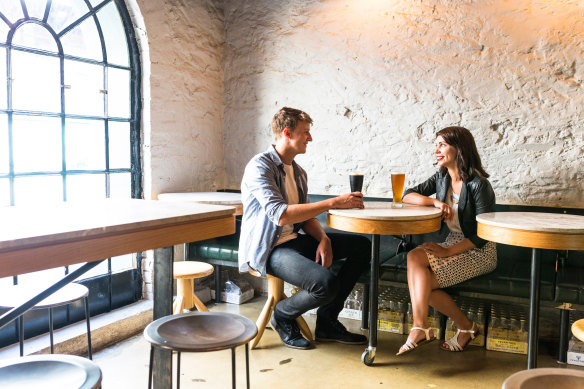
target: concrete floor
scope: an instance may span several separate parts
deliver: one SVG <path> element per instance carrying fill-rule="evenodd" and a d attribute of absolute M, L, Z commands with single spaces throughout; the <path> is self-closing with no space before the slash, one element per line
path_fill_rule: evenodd
<path fill-rule="evenodd" d="M 365 346 L 351 346 L 332 343 L 321 343 L 311 350 L 295 350 L 283 346 L 275 332 L 267 328 L 257 349 L 250 351 L 251 388 L 381 388 L 385 387 L 414 389 L 421 388 L 500 388 L 507 376 L 526 368 L 526 356 L 490 351 L 476 347 L 470 347 L 462 353 L 451 353 L 440 350 L 438 340 L 407 355 L 398 358 L 394 355 L 407 336 L 379 332 L 377 353 L 373 367 L 366 367 L 360 359 Z M 103 370 L 103 388 L 147 388 L 149 343 L 140 335 L 94 354 L 94 360 Z M 208 353 L 183 353 L 181 360 L 181 388 L 231 388 L 230 350 Z M 265 297 L 260 297 L 240 306 L 231 304 L 209 305 L 210 310 L 239 313 L 255 321 L 265 301 Z M 540 345 L 538 367 L 566 367 L 582 369 L 571 365 L 559 365 L 544 345 Z M 244 348 L 239 346 L 236 353 L 237 363 L 237 387 L 245 389 Z M 352 320 L 342 320 L 351 331 L 359 331 L 360 322 Z M 307 320 L 310 327 L 314 330 L 314 315 Z"/>

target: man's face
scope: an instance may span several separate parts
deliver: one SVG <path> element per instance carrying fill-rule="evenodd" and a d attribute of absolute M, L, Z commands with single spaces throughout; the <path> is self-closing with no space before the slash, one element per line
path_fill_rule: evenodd
<path fill-rule="evenodd" d="M 289 139 L 289 144 L 296 152 L 296 154 L 303 154 L 306 152 L 307 144 L 313 140 L 310 133 L 310 124 L 307 122 L 300 121 L 297 125 L 294 131 L 288 131 L 288 129 L 284 130 L 289 132 L 285 136 Z"/>

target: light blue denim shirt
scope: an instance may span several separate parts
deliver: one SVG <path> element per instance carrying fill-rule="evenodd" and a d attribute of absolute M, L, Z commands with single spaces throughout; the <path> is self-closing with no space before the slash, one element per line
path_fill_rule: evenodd
<path fill-rule="evenodd" d="M 246 166 L 242 180 L 241 187 L 242 200 L 244 212 L 242 220 L 238 255 L 240 272 L 247 272 L 250 266 L 265 276 L 267 261 L 282 232 L 282 227 L 278 225 L 279 219 L 288 206 L 288 199 L 285 188 L 285 173 L 283 163 L 273 145 L 267 151 L 254 156 Z M 299 203 L 308 203 L 307 174 L 294 160 L 292 164 L 299 197 Z M 298 223 L 293 226 L 296 233 L 304 223 Z"/>

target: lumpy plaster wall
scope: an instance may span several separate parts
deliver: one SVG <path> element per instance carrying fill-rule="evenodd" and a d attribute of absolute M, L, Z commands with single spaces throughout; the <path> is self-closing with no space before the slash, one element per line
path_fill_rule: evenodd
<path fill-rule="evenodd" d="M 222 121 L 223 115 L 223 71 L 222 66 L 224 31 L 222 2 L 207 0 L 128 0 L 131 9 L 134 2 L 142 15 L 144 32 L 137 24 L 138 36 L 142 50 L 143 70 L 147 70 L 142 76 L 148 80 L 142 86 L 150 89 L 150 96 L 144 96 L 145 114 L 143 128 L 144 190 L 146 198 L 156 198 L 159 193 L 170 192 L 214 190 L 225 186 Z M 134 6 L 134 15 L 139 13 Z M 149 53 L 145 59 L 144 50 Z"/>
<path fill-rule="evenodd" d="M 390 196 L 390 172 L 397 170 L 406 172 L 409 185 L 421 181 L 433 174 L 434 133 L 444 126 L 461 125 L 472 131 L 500 203 L 584 206 L 584 3 L 575 0 L 517 1 L 402 0 L 318 1 L 227 0 L 224 4 L 225 30 L 224 61 L 224 135 L 226 186 L 238 188 L 246 161 L 271 144 L 270 119 L 281 106 L 293 106 L 307 111 L 314 119 L 312 145 L 297 160 L 309 172 L 309 192 L 335 194 L 348 191 L 348 172 L 359 171 L 366 175 L 364 189 L 367 195 Z"/>

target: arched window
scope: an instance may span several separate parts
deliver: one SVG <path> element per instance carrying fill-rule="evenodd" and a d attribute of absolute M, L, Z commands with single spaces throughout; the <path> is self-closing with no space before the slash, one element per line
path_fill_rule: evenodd
<path fill-rule="evenodd" d="M 140 160 L 140 72 L 139 55 L 130 17 L 122 0 L 10 0 L 0 2 L 0 206 L 20 205 L 105 198 L 140 198 L 142 194 Z M 136 268 L 136 261 L 130 256 L 118 261 L 108 260 L 93 270 L 91 276 L 102 274 L 110 277 L 109 288 L 111 293 L 111 274 L 117 270 Z M 43 278 L 52 273 L 61 275 L 69 270 L 60 268 L 44 273 Z"/>

